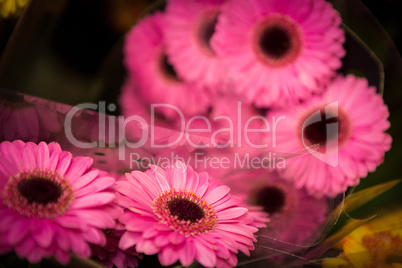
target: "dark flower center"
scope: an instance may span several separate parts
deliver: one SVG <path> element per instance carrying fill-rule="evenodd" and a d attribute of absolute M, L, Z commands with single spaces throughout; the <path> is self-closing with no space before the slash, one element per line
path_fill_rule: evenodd
<path fill-rule="evenodd" d="M 257 58 L 262 62 L 271 67 L 282 67 L 292 63 L 298 58 L 302 51 L 304 46 L 303 35 L 299 24 L 295 20 L 288 16 L 279 13 L 275 14 L 272 14 L 258 24 L 255 29 L 253 38 L 254 48 Z"/>
<path fill-rule="evenodd" d="M 36 203 L 45 205 L 51 203 L 57 203 L 59 198 L 62 194 L 62 188 L 60 184 L 54 181 L 50 180 L 46 178 L 37 177 L 33 177 L 33 178 L 22 180 L 18 183 L 17 188 L 20 194 L 25 197 L 29 204 Z"/>
<path fill-rule="evenodd" d="M 200 30 L 199 34 L 204 46 L 208 49 L 208 51 L 214 54 L 214 52 L 211 45 L 211 41 L 212 37 L 215 32 L 215 28 L 217 23 L 217 15 L 214 16 L 206 18 L 206 20 L 202 25 L 200 28 Z"/>
<path fill-rule="evenodd" d="M 171 215 L 176 216 L 177 216 L 179 220 L 189 221 L 193 223 L 203 218 L 204 217 L 204 213 L 201 207 L 195 203 L 184 198 L 176 198 L 167 202 L 167 206 L 169 210 Z"/>
<path fill-rule="evenodd" d="M 288 53 L 291 49 L 291 38 L 288 32 L 283 28 L 278 25 L 273 25 L 263 30 L 261 34 L 259 41 L 259 45 L 262 51 L 268 56 L 272 58 L 277 59 L 282 57 Z"/>
<path fill-rule="evenodd" d="M 272 186 L 266 186 L 257 192 L 256 197 L 256 205 L 258 205 L 263 207 L 265 212 L 269 213 L 271 215 L 281 211 L 285 205 L 286 204 L 285 200 L 286 198 L 285 194 L 282 189 Z"/>
<path fill-rule="evenodd" d="M 160 61 L 160 67 L 163 73 L 170 79 L 177 81 L 181 81 L 181 80 L 178 76 L 173 66 L 170 64 L 166 55 L 163 55 Z"/>
<path fill-rule="evenodd" d="M 116 229 L 103 229 L 103 231 L 106 236 L 111 235 L 116 232 Z"/>
<path fill-rule="evenodd" d="M 319 111 L 320 113 L 321 120 L 316 122 L 311 122 L 312 120 L 317 121 L 311 117 L 305 122 L 305 126 L 303 130 L 303 135 L 312 145 L 317 144 L 321 147 L 324 147 L 328 141 L 332 141 L 337 139 L 339 134 L 341 131 L 341 126 L 340 122 L 339 117 L 333 115 L 329 113 L 325 113 L 323 109 Z M 337 128 L 329 127 L 329 126 L 337 122 Z"/>

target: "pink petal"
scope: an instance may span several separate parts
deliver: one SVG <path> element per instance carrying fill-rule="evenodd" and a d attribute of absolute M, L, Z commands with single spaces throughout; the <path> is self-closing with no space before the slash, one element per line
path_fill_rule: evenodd
<path fill-rule="evenodd" d="M 3 142 L 1 143 L 0 144 L 0 152 L 2 153 L 3 157 L 3 161 L 2 161 L 7 172 L 8 173 L 4 173 L 9 177 L 18 173 L 23 170 L 22 166 L 23 162 L 21 154 L 18 150 L 15 145 L 9 142 Z"/>
<path fill-rule="evenodd" d="M 193 242 L 188 241 L 188 242 L 181 247 L 178 251 L 181 264 L 184 266 L 190 266 L 193 262 L 195 258 L 195 256 L 196 250 Z"/>
<path fill-rule="evenodd" d="M 230 208 L 217 213 L 218 214 L 216 214 L 219 220 L 222 220 L 233 219 L 241 216 L 248 212 L 248 209 L 241 207 L 233 207 L 235 208 Z"/>
<path fill-rule="evenodd" d="M 63 229 L 62 227 L 61 227 L 57 229 L 56 233 L 58 234 L 54 235 L 57 237 L 56 242 L 60 249 L 67 252 L 70 250 L 71 245 L 69 237 L 67 233 L 68 231 Z"/>
<path fill-rule="evenodd" d="M 62 151 L 59 143 L 55 142 L 51 142 L 48 144 L 49 154 L 50 155 L 51 155 L 55 153 L 60 153 Z"/>
<path fill-rule="evenodd" d="M 217 253 L 217 256 L 221 258 L 228 259 L 230 256 L 231 252 L 229 250 L 227 245 L 221 241 L 218 241 L 219 247 L 219 249 Z"/>
<path fill-rule="evenodd" d="M 218 224 L 215 228 L 219 230 L 225 231 L 229 232 L 246 236 L 251 237 L 253 237 L 253 233 L 246 229 L 251 228 L 252 228 L 251 231 L 257 232 L 258 230 L 257 228 L 251 227 L 250 226 L 247 228 L 244 226 L 239 227 L 231 225 L 225 224 Z"/>
<path fill-rule="evenodd" d="M 64 176 L 70 180 L 73 183 L 77 180 L 89 169 L 93 162 L 93 159 L 89 157 L 83 157 L 77 156 L 79 157 L 74 157 L 71 162 L 71 164 L 69 168 Z"/>
<path fill-rule="evenodd" d="M 138 202 L 144 203 L 150 207 L 152 204 L 153 199 L 146 193 L 143 191 L 141 191 L 141 188 L 136 187 L 131 183 L 130 182 L 118 181 L 119 182 L 116 182 L 115 190 L 125 195 L 131 199 L 133 199 Z"/>
<path fill-rule="evenodd" d="M 226 202 L 216 202 L 213 207 L 216 212 L 226 209 L 233 206 L 236 206 L 242 203 L 242 200 L 239 198 L 235 196 L 230 196 L 230 200 L 229 198 Z M 222 198 L 221 200 L 223 200 Z"/>
<path fill-rule="evenodd" d="M 160 248 L 165 246 L 169 244 L 170 242 L 168 238 L 168 234 L 165 235 L 164 233 L 160 233 L 157 237 L 156 236 L 154 242 L 157 247 L 161 247 Z"/>
<path fill-rule="evenodd" d="M 157 253 L 161 250 L 159 248 L 155 246 L 155 245 L 151 240 L 145 239 L 141 239 L 137 242 L 136 246 L 136 250 L 143 253 L 148 255 L 152 255 Z"/>
<path fill-rule="evenodd" d="M 66 216 L 70 215 L 83 222 L 87 225 L 92 226 L 103 229 L 110 228 L 114 228 L 115 226 L 115 222 L 111 215 L 108 214 L 108 213 L 101 210 L 92 210 L 78 209 L 65 214 Z"/>
<path fill-rule="evenodd" d="M 138 242 L 141 237 L 141 235 L 142 234 L 133 232 L 127 231 L 122 235 L 122 236 L 119 242 L 119 248 L 125 250 L 133 246 Z"/>
<path fill-rule="evenodd" d="M 66 151 L 62 151 L 59 155 L 59 159 L 57 167 L 57 173 L 58 175 L 63 177 L 68 169 L 69 169 L 72 159 L 72 154 Z"/>
<path fill-rule="evenodd" d="M 11 245 L 15 245 L 21 242 L 26 235 L 28 234 L 29 228 L 26 228 L 27 223 L 29 223 L 29 220 L 25 220 L 24 218 L 21 218 L 17 220 L 9 225 L 8 224 L 9 229 L 8 236 L 8 241 Z"/>
<path fill-rule="evenodd" d="M 75 195 L 77 198 L 86 195 L 90 195 L 105 190 L 110 187 L 115 183 L 115 179 L 111 177 L 103 177 L 101 178 L 97 178 L 91 183 L 87 185 L 76 191 L 75 190 Z"/>
<path fill-rule="evenodd" d="M 159 261 L 162 265 L 167 266 L 174 264 L 178 259 L 179 256 L 178 255 L 176 251 L 170 246 L 166 246 L 168 247 L 164 247 L 158 255 L 158 257 Z"/>
<path fill-rule="evenodd" d="M 90 171 L 81 176 L 78 180 L 73 183 L 72 183 L 75 190 L 79 189 L 84 186 L 91 182 L 98 176 L 100 170 L 94 169 Z"/>
<path fill-rule="evenodd" d="M 219 186 L 206 193 L 204 197 L 204 200 L 210 205 L 219 200 L 225 196 L 229 193 L 230 189 L 228 186 Z"/>
<path fill-rule="evenodd" d="M 187 184 L 186 189 L 190 192 L 196 192 L 197 189 L 199 184 L 199 175 L 195 172 L 188 172 L 187 175 L 188 176 L 187 180 Z"/>
<path fill-rule="evenodd" d="M 138 171 L 134 171 L 130 174 L 132 174 L 136 180 L 135 180 L 132 182 L 136 181 L 135 185 L 143 186 L 141 187 L 147 192 L 148 192 L 151 198 L 153 199 L 157 197 L 161 192 L 161 190 L 159 186 L 156 182 L 156 181 L 150 178 L 149 176 L 142 172 Z"/>
<path fill-rule="evenodd" d="M 102 206 L 112 202 L 115 198 L 115 194 L 113 193 L 96 193 L 98 194 L 94 194 L 86 196 L 85 196 L 75 199 L 70 207 L 70 209 L 74 209 L 85 208 Z"/>
<path fill-rule="evenodd" d="M 43 249 L 39 247 L 36 247 L 35 250 L 28 252 L 27 257 L 26 255 L 27 260 L 31 263 L 38 263 L 42 258 L 46 257 Z M 47 253 L 46 255 L 48 255 Z"/>
<path fill-rule="evenodd" d="M 67 228 L 77 229 L 86 230 L 87 228 L 87 226 L 75 216 L 61 215 L 63 216 L 58 217 L 54 219 L 53 220 L 61 226 Z"/>
<path fill-rule="evenodd" d="M 165 191 L 169 191 L 171 188 L 171 187 L 167 178 L 166 172 L 162 169 L 158 167 L 154 166 L 157 167 L 152 171 L 154 171 L 154 175 L 160 187 L 163 192 Z"/>
<path fill-rule="evenodd" d="M 209 182 L 208 184 L 209 178 L 209 177 L 208 173 L 204 172 L 200 172 L 202 173 L 199 173 L 199 185 L 196 191 L 196 194 L 201 197 L 204 195 L 208 188 Z"/>
<path fill-rule="evenodd" d="M 178 245 L 182 244 L 185 240 L 185 236 L 177 232 L 171 232 L 168 237 L 170 242 L 174 245 Z"/>
<path fill-rule="evenodd" d="M 186 185 L 187 176 L 188 168 L 183 162 L 179 161 L 178 161 L 173 164 L 172 171 L 171 179 L 172 181 L 172 188 L 184 190 Z"/>
<path fill-rule="evenodd" d="M 59 249 L 56 249 L 54 255 L 55 259 L 63 265 L 67 265 L 70 260 L 70 255 L 68 251 L 64 251 Z"/>
<path fill-rule="evenodd" d="M 84 240 L 88 242 L 93 244 L 97 244 L 103 246 L 106 244 L 106 238 L 103 232 L 100 230 L 96 228 L 89 227 L 87 231 L 82 233 L 81 235 Z"/>
<path fill-rule="evenodd" d="M 49 156 L 49 150 L 47 144 L 44 142 L 40 142 L 38 146 L 37 154 L 36 159 L 37 163 L 37 167 L 44 170 L 48 168 Z"/>
<path fill-rule="evenodd" d="M 20 258 L 25 258 L 30 252 L 34 251 L 37 246 L 35 244 L 32 239 L 26 239 L 22 241 L 22 242 L 15 246 L 15 251 Z"/>
<path fill-rule="evenodd" d="M 196 251 L 196 260 L 202 265 L 208 267 L 214 267 L 216 264 L 217 258 L 215 253 L 212 249 L 208 248 L 201 243 L 197 241 L 198 242 L 194 242 L 194 244 Z"/>
<path fill-rule="evenodd" d="M 71 243 L 71 250 L 79 256 L 79 257 L 84 258 L 88 258 L 90 255 L 90 249 L 88 245 L 81 236 L 82 235 L 78 232 L 71 232 L 73 231 L 69 232 L 68 233 Z"/>
<path fill-rule="evenodd" d="M 49 155 L 48 170 L 55 171 L 57 167 L 57 163 L 58 164 L 61 151 L 61 150 L 60 146 L 57 143 L 53 142 L 49 144 Z"/>
<path fill-rule="evenodd" d="M 219 230 L 216 230 L 216 233 L 218 237 L 220 237 L 225 238 L 225 242 L 226 242 L 231 245 L 236 245 L 232 243 L 235 242 L 239 242 L 246 245 L 252 245 L 254 236 L 253 237 L 241 235 L 242 234 L 237 234 L 235 235 L 232 233 Z M 231 242 L 228 242 L 229 241 Z M 237 246 L 237 243 L 236 244 Z"/>
<path fill-rule="evenodd" d="M 8 209 L 9 208 L 1 207 L 0 205 L 0 216 L 1 214 L 0 221 L 0 233 L 9 231 L 9 226 L 20 218 L 20 215 L 13 211 Z"/>
<path fill-rule="evenodd" d="M 25 170 L 33 170 L 37 168 L 36 159 L 34 158 L 36 158 L 32 150 L 30 150 L 27 148 L 25 148 L 22 152 L 22 156 L 23 166 Z"/>
<path fill-rule="evenodd" d="M 125 228 L 130 231 L 135 231 L 140 232 L 150 228 L 152 229 L 152 226 L 155 225 L 156 221 L 153 220 L 148 218 L 140 217 L 131 217 L 130 221 L 126 222 Z"/>
<path fill-rule="evenodd" d="M 157 236 L 161 233 L 159 230 L 152 228 L 145 228 L 147 229 L 143 229 L 142 237 L 145 239 L 148 239 L 153 238 Z"/>
<path fill-rule="evenodd" d="M 50 246 L 53 240 L 54 234 L 54 232 L 51 227 L 49 223 L 46 219 L 45 219 L 41 221 L 41 225 L 39 229 L 32 233 L 32 235 L 34 239 L 38 245 L 44 248 L 46 248 Z"/>

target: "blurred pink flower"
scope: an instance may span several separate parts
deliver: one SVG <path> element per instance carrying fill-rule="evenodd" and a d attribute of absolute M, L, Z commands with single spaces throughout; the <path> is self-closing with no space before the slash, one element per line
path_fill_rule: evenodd
<path fill-rule="evenodd" d="M 274 117 L 284 116 L 285 120 L 281 120 L 276 129 L 276 150 L 288 152 L 300 151 L 310 147 L 310 154 L 287 160 L 286 169 L 281 170 L 284 177 L 294 181 L 298 188 L 305 187 L 309 193 L 319 196 L 324 195 L 333 197 L 346 190 L 348 186 L 356 186 L 362 178 L 366 177 L 368 172 L 373 172 L 379 164 L 383 162 L 384 153 L 390 149 L 392 138 L 385 132 L 391 124 L 387 120 L 389 112 L 380 95 L 376 94 L 376 87 L 369 86 L 366 79 L 348 75 L 347 77 L 339 76 L 328 85 L 322 96 L 317 96 L 300 105 L 290 106 L 286 109 L 274 110 L 268 113 L 268 117 Z"/>
<path fill-rule="evenodd" d="M 228 0 L 223 5 L 211 43 L 214 50 L 220 58 L 237 86 L 237 90 L 243 94 L 247 100 L 253 102 L 260 107 L 287 105 L 300 99 L 305 99 L 321 89 L 320 85 L 327 82 L 341 66 L 340 58 L 346 53 L 341 44 L 344 42 L 344 32 L 340 27 L 341 19 L 336 10 L 326 0 L 296 0 L 292 1 L 274 0 L 253 0 L 249 1 L 237 0 Z"/>
<path fill-rule="evenodd" d="M 91 254 L 89 243 L 104 245 L 107 241 L 101 229 L 115 228 L 115 220 L 122 212 L 121 208 L 114 204 L 115 195 L 111 187 L 116 181 L 105 172 L 90 168 L 93 159 L 86 157 L 73 157 L 69 152 L 63 151 L 57 143 L 53 142 L 49 144 L 42 142 L 38 145 L 30 142 L 26 143 L 18 140 L 11 143 L 6 141 L 0 144 L 0 189 L 2 193 L 0 197 L 0 253 L 5 253 L 13 249 L 20 258 L 27 258 L 30 263 L 38 262 L 43 258 L 54 257 L 62 264 L 68 263 L 70 256 L 70 251 L 82 258 L 88 258 Z"/>
<path fill-rule="evenodd" d="M 198 88 L 195 84 L 184 81 L 176 73 L 174 67 L 170 64 L 170 60 L 165 52 L 165 42 L 163 34 L 164 20 L 164 14 L 158 12 L 146 17 L 132 28 L 126 37 L 124 47 L 124 61 L 127 68 L 128 74 L 133 83 L 137 86 L 139 94 L 148 104 L 170 104 L 170 107 L 162 106 L 157 109 L 169 119 L 176 119 L 181 112 L 185 115 L 192 115 L 206 112 L 209 106 L 209 100 L 207 91 L 203 88 Z M 179 110 L 179 114 L 175 108 Z"/>
<path fill-rule="evenodd" d="M 177 0 L 172 0 L 167 2 L 164 31 L 166 40 L 166 48 L 169 58 L 179 75 L 187 81 L 193 81 L 200 85 L 204 85 L 212 89 L 224 82 L 225 71 L 219 59 L 211 46 L 210 41 L 215 31 L 215 27 L 223 0 L 203 0 L 199 1 Z"/>
<path fill-rule="evenodd" d="M 207 173 L 197 173 L 190 167 L 179 161 L 165 170 L 155 166 L 144 173 L 137 171 L 127 174 L 128 182 L 118 181 L 116 188 L 118 195 L 118 203 L 127 209 L 119 219 L 125 226 L 127 230 L 120 240 L 119 248 L 126 249 L 135 245 L 138 252 L 142 252 L 148 255 L 157 254 L 161 265 L 170 265 L 179 260 L 183 266 L 188 266 L 195 260 L 207 267 L 231 267 L 237 264 L 236 254 L 239 250 L 248 255 L 250 250 L 255 249 L 252 243 L 256 241 L 253 234 L 258 230 L 252 226 L 253 220 L 248 213 L 247 209 L 238 205 L 242 201 L 228 194 L 230 188 L 226 186 L 217 186 L 211 183 Z"/>
<path fill-rule="evenodd" d="M 43 140 L 47 141 L 53 133 L 61 132 L 63 125 L 63 121 L 59 118 L 66 109 L 67 105 L 57 103 L 27 95 L 24 95 L 9 91 L 1 90 L 0 99 L 0 141 L 12 141 L 18 139 L 26 141 L 38 142 Z"/>
<path fill-rule="evenodd" d="M 249 171 L 241 172 L 221 180 L 232 189 L 232 193 L 240 198 L 250 205 L 261 206 L 265 212 L 269 213 L 270 221 L 267 228 L 261 230 L 260 234 L 266 236 L 297 245 L 304 245 L 317 229 L 319 225 L 323 223 L 326 218 L 327 206 L 325 200 L 321 200 L 307 194 L 306 190 L 295 188 L 293 184 L 281 178 L 277 172 L 259 169 Z"/>

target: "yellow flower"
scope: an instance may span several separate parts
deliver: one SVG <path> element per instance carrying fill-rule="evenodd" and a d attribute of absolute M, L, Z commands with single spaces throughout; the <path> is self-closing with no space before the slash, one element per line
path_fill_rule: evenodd
<path fill-rule="evenodd" d="M 21 13 L 23 9 L 27 4 L 29 0 L 0 0 L 0 17 L 6 18 L 10 16 L 19 16 Z"/>
<path fill-rule="evenodd" d="M 345 268 L 349 267 L 368 268 L 402 268 L 402 210 L 399 210 L 374 219 L 368 223 L 359 227 L 339 242 L 336 246 L 344 251 L 336 258 L 330 258 L 323 261 L 323 267 L 332 267 Z"/>

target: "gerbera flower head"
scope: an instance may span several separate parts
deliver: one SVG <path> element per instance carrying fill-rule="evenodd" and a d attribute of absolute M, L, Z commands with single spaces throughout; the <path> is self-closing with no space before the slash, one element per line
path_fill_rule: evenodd
<path fill-rule="evenodd" d="M 150 104 L 169 104 L 170 106 L 165 105 L 157 108 L 163 115 L 170 119 L 175 119 L 179 116 L 180 112 L 186 115 L 192 115 L 206 112 L 209 105 L 208 92 L 203 88 L 199 88 L 193 83 L 184 81 L 176 72 L 165 52 L 165 43 L 163 29 L 165 21 L 164 14 L 158 12 L 146 17 L 132 28 L 126 37 L 124 47 L 124 60 L 129 75 L 138 87 L 139 95 Z"/>
<path fill-rule="evenodd" d="M 118 202 L 127 209 L 123 215 L 119 217 L 119 221 L 125 224 L 126 231 L 120 241 L 120 248 L 125 249 L 135 245 L 137 251 L 150 255 L 157 254 L 161 265 L 170 265 L 179 260 L 183 266 L 188 266 L 195 260 L 207 267 L 222 267 L 235 266 L 237 262 L 236 254 L 239 250 L 247 254 L 254 248 L 252 243 L 256 241 L 253 234 L 257 229 L 251 226 L 253 221 L 246 208 L 238 206 L 242 201 L 229 195 L 229 187 L 209 183 L 209 177 L 207 173 L 197 173 L 189 166 L 185 166 L 180 160 L 172 166 L 164 170 L 156 166 L 149 165 L 151 168 L 144 173 L 137 171 L 127 174 L 128 182 L 117 182 Z"/>
<path fill-rule="evenodd" d="M 30 142 L 26 143 L 18 140 L 13 142 L 1 142 L 0 147 L 0 212 L 2 216 L 0 220 L 0 249 L 2 254 L 14 249 L 20 258 L 27 258 L 29 262 L 34 263 L 39 261 L 43 258 L 54 256 L 60 263 L 66 264 L 70 257 L 70 251 L 82 258 L 88 258 L 91 254 L 89 243 L 104 245 L 106 241 L 102 229 L 115 228 L 115 220 L 122 212 L 121 208 L 114 204 L 115 195 L 111 187 L 116 181 L 106 173 L 95 169 L 91 169 L 92 159 L 87 157 L 74 157 L 69 153 L 61 150 L 60 146 L 56 143 L 47 144 L 42 142 L 38 145 Z"/>
<path fill-rule="evenodd" d="M 322 95 L 314 97 L 302 104 L 279 110 L 273 110 L 267 114 L 269 118 L 281 116 L 285 119 L 278 124 L 276 131 L 276 149 L 280 151 L 293 152 L 307 149 L 311 154 L 287 160 L 286 169 L 281 170 L 286 178 L 295 181 L 297 187 L 305 187 L 312 194 L 334 196 L 346 190 L 348 186 L 358 185 L 360 178 L 366 177 L 368 172 L 373 172 L 379 164 L 383 161 L 384 153 L 390 149 L 391 137 L 385 132 L 390 125 L 387 119 L 389 115 L 388 110 L 380 95 L 376 94 L 375 87 L 369 86 L 366 79 L 348 75 L 347 77 L 339 76 L 330 83 Z"/>
<path fill-rule="evenodd" d="M 277 171 L 270 171 L 259 169 L 245 172 L 241 172 L 223 179 L 224 183 L 232 188 L 232 193 L 244 200 L 247 204 L 262 207 L 264 212 L 268 213 L 270 217 L 270 222 L 268 228 L 261 230 L 260 234 L 269 237 L 297 245 L 304 245 L 317 229 L 320 224 L 324 222 L 327 210 L 327 205 L 325 200 L 320 200 L 312 196 L 308 195 L 304 189 L 299 190 L 291 183 L 281 178 Z"/>
<path fill-rule="evenodd" d="M 224 69 L 219 59 L 211 46 L 211 40 L 215 31 L 215 27 L 223 0 L 205 0 L 199 1 L 173 0 L 167 2 L 165 21 L 166 25 L 164 29 L 166 40 L 166 47 L 169 58 L 174 66 L 176 71 L 187 81 L 195 81 L 212 89 L 223 83 L 225 74 Z"/>
<path fill-rule="evenodd" d="M 214 50 L 221 59 L 236 83 L 238 91 L 258 106 L 263 107 L 274 105 L 279 106 L 308 97 L 313 92 L 318 92 L 328 80 L 341 65 L 340 59 L 345 53 L 342 44 L 344 40 L 344 32 L 340 28 L 341 18 L 335 9 L 326 0 L 303 0 L 291 1 L 271 0 L 267 1 L 263 0 L 244 1 L 240 0 L 227 0 L 223 6 L 212 41 L 212 46 Z"/>
<path fill-rule="evenodd" d="M 325 199 L 318 199 L 312 196 L 308 195 L 304 189 L 298 189 L 291 183 L 284 180 L 280 177 L 276 171 L 268 171 L 264 169 L 253 170 L 240 172 L 222 179 L 223 183 L 231 187 L 233 193 L 240 198 L 248 205 L 257 208 L 254 213 L 259 213 L 263 212 L 268 213 L 270 220 L 266 227 L 259 230 L 258 235 L 258 242 L 256 246 L 255 255 L 260 256 L 267 256 L 266 260 L 272 263 L 280 263 L 284 264 L 286 254 L 279 254 L 278 252 L 294 251 L 300 248 L 311 246 L 321 233 L 320 228 L 325 221 L 328 208 L 327 203 Z"/>

